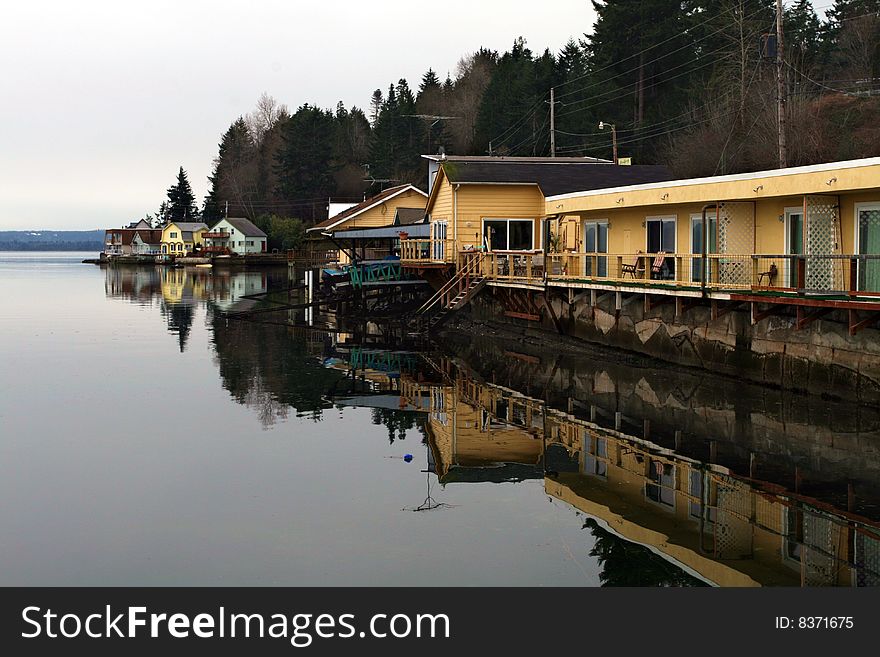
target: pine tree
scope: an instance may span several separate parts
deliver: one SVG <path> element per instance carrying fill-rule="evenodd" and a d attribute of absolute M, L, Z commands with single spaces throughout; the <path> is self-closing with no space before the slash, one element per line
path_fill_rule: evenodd
<path fill-rule="evenodd" d="M 376 89 L 371 96 L 370 105 L 370 123 L 372 127 L 375 127 L 384 103 L 382 92 L 380 89 Z"/>
<path fill-rule="evenodd" d="M 212 173 L 209 177 L 209 190 L 205 198 L 203 213 L 206 221 L 216 221 L 224 216 L 226 204 L 229 203 L 231 216 L 246 216 L 252 219 L 255 214 L 253 204 L 256 200 L 257 179 L 262 178 L 254 161 L 256 154 L 254 141 L 244 117 L 239 117 L 224 134 L 218 148 L 218 155 L 214 161 Z M 274 126 L 262 135 L 261 148 L 270 144 L 269 136 Z"/>
<path fill-rule="evenodd" d="M 332 195 L 335 189 L 334 173 L 339 166 L 334 157 L 333 149 L 336 127 L 333 115 L 328 111 L 305 104 L 284 124 L 282 133 L 283 143 L 279 153 L 275 169 L 278 179 L 278 192 L 290 207 L 296 207 L 298 213 L 305 222 L 312 223 L 321 219 L 326 198 Z"/>
<path fill-rule="evenodd" d="M 199 221 L 199 213 L 195 203 L 195 198 L 186 173 L 182 166 L 180 167 L 176 183 L 167 189 L 167 200 L 168 204 L 166 213 L 166 221 Z"/>

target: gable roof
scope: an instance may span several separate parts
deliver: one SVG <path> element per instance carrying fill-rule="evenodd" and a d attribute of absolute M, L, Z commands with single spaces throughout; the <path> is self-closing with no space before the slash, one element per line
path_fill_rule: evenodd
<path fill-rule="evenodd" d="M 666 166 L 652 165 L 630 165 L 626 166 L 593 162 L 568 162 L 562 163 L 540 162 L 516 162 L 507 160 L 498 162 L 478 161 L 462 161 L 447 163 L 443 168 L 447 178 L 452 184 L 537 184 L 546 197 L 573 192 L 611 187 L 667 181 L 673 178 L 672 172 Z"/>
<path fill-rule="evenodd" d="M 428 194 L 411 184 L 406 184 L 393 187 L 383 191 L 342 212 L 307 229 L 308 232 L 329 230 L 387 201 L 408 191 L 415 191 L 427 198 Z"/>
<path fill-rule="evenodd" d="M 136 236 L 140 236 L 141 241 L 147 244 L 157 244 L 161 243 L 162 231 L 161 229 L 138 229 L 132 231 L 133 235 L 131 237 L 130 242 L 133 242 Z"/>
<path fill-rule="evenodd" d="M 202 222 L 187 222 L 173 221 L 168 223 L 166 227 L 173 225 L 176 226 L 182 232 L 195 232 L 202 229 L 207 229 L 207 225 Z"/>
<path fill-rule="evenodd" d="M 616 165 L 608 162 L 587 160 L 583 158 L 525 158 L 483 157 L 450 157 L 440 167 L 429 198 L 426 211 L 431 208 L 442 185 L 441 175 L 452 184 L 463 185 L 479 184 L 486 185 L 536 185 L 545 197 L 580 191 L 619 186 L 669 181 L 674 178 L 673 174 L 666 166 L 652 165 Z"/>
<path fill-rule="evenodd" d="M 267 237 L 266 233 L 246 218 L 226 218 L 225 220 L 241 233 L 248 237 Z"/>
<path fill-rule="evenodd" d="M 394 225 L 410 225 L 419 223 L 425 218 L 425 208 L 398 207 L 395 214 Z"/>

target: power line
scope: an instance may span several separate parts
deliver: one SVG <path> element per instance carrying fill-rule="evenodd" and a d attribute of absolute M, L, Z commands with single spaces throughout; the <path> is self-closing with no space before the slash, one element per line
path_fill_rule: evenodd
<path fill-rule="evenodd" d="M 559 84 L 557 88 L 597 74 L 614 67 L 628 60 L 641 55 L 653 49 L 680 37 L 690 31 L 719 18 L 719 16 L 713 16 L 671 37 L 603 67 Z M 585 87 L 559 95 L 560 98 L 584 91 L 600 84 L 605 84 L 618 77 L 635 72 L 644 67 L 690 47 L 728 29 L 726 25 L 710 33 L 677 49 L 643 63 L 632 69 L 615 75 L 602 81 L 594 83 Z M 760 8 L 754 12 L 744 17 L 743 20 L 749 19 L 765 11 L 767 8 Z"/>

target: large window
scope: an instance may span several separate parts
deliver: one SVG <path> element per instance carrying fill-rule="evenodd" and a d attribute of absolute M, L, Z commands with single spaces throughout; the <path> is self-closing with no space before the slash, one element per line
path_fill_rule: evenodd
<path fill-rule="evenodd" d="M 857 217 L 857 229 L 858 253 L 864 255 L 875 255 L 880 254 L 880 204 L 859 204 L 856 209 Z M 859 263 L 858 280 L 859 290 L 874 292 L 880 292 L 880 260 L 872 258 Z"/>
<path fill-rule="evenodd" d="M 532 250 L 534 246 L 534 221 L 530 219 L 485 219 L 483 225 L 483 240 L 488 249 L 496 251 L 500 250 L 521 251 Z"/>

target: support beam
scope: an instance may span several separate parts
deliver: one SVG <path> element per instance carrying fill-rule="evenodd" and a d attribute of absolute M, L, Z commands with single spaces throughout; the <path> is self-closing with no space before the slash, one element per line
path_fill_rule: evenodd
<path fill-rule="evenodd" d="M 880 320 L 880 312 L 871 312 L 865 319 L 860 319 L 857 310 L 848 310 L 849 326 L 849 335 L 854 336 L 861 330 Z"/>
<path fill-rule="evenodd" d="M 540 297 L 557 331 L 560 335 L 564 335 L 564 331 L 560 322 L 554 310 L 553 309 L 547 294 L 541 294 Z"/>
<path fill-rule="evenodd" d="M 724 307 L 719 306 L 719 302 L 713 299 L 711 302 L 711 319 L 715 320 L 727 314 L 732 311 L 737 309 L 741 302 L 735 301 L 730 302 Z"/>
<path fill-rule="evenodd" d="M 663 295 L 658 297 L 655 297 L 649 294 L 644 294 L 644 306 L 646 314 L 652 310 L 652 309 L 662 305 L 668 304 L 673 302 L 675 298 L 667 295 Z"/>
<path fill-rule="evenodd" d="M 803 306 L 797 306 L 797 313 L 796 330 L 801 330 L 809 324 L 825 315 L 833 309 L 831 308 L 816 308 L 810 312 Z"/>
<path fill-rule="evenodd" d="M 782 306 L 778 304 L 771 304 L 766 310 L 760 311 L 758 302 L 751 302 L 751 323 L 754 325 L 771 315 L 778 314 Z"/>
<path fill-rule="evenodd" d="M 701 305 L 701 299 L 694 299 L 686 297 L 675 296 L 675 302 L 676 306 L 675 311 L 675 316 L 680 317 L 691 309 Z"/>

